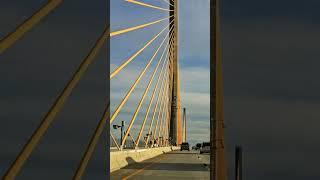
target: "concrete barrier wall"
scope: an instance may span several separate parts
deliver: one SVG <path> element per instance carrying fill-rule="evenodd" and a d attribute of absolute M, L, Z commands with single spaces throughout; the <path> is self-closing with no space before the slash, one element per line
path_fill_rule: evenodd
<path fill-rule="evenodd" d="M 144 149 L 131 150 L 127 150 L 110 152 L 110 172 L 112 172 L 124 167 L 130 164 L 143 161 L 157 156 L 171 151 L 179 149 L 179 147 L 160 147 L 156 148 Z"/>

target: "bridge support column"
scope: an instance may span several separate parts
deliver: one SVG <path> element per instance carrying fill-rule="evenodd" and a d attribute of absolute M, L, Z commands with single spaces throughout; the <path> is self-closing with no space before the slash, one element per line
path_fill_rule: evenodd
<path fill-rule="evenodd" d="M 224 126 L 223 103 L 223 90 L 221 52 L 220 42 L 219 21 L 219 0 L 210 0 L 210 140 L 211 144 L 210 165 L 210 179 L 215 180 L 226 180 L 227 178 L 225 155 L 224 132 Z"/>
<path fill-rule="evenodd" d="M 183 142 L 187 142 L 187 125 L 186 120 L 187 122 L 186 117 L 186 108 L 183 108 Z"/>
<path fill-rule="evenodd" d="M 171 140 L 171 143 L 178 145 L 182 143 L 182 134 L 181 119 L 180 92 L 179 72 L 178 59 L 178 4 L 179 0 L 170 0 L 170 3 L 174 6 L 170 6 L 170 16 L 175 16 L 169 19 L 171 20 L 169 21 L 174 20 L 174 22 L 170 25 L 170 29 L 173 25 L 174 26 L 172 30 L 173 36 L 173 41 L 172 46 L 170 46 L 169 54 L 170 66 L 171 73 L 170 78 L 171 78 L 170 85 L 170 90 L 169 94 L 171 106 L 170 125 L 170 129 L 169 136 Z"/>

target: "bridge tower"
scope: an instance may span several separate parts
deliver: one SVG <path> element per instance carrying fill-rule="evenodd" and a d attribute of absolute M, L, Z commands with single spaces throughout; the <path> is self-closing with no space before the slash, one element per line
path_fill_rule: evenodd
<path fill-rule="evenodd" d="M 171 72 L 170 77 L 171 81 L 170 82 L 170 89 L 169 94 L 171 106 L 170 115 L 170 123 L 169 127 L 170 131 L 169 133 L 169 137 L 171 140 L 171 142 L 178 145 L 182 143 L 182 131 L 181 116 L 180 93 L 180 81 L 179 76 L 178 53 L 178 0 L 170 0 L 170 4 L 173 6 L 170 5 L 170 10 L 169 15 L 171 16 L 175 16 L 170 18 L 170 21 L 173 20 L 173 24 L 170 24 L 170 30 L 172 26 L 173 28 L 172 27 L 173 39 L 171 47 L 170 45 L 169 53 L 170 67 L 169 67 Z"/>
<path fill-rule="evenodd" d="M 186 108 L 183 108 L 183 142 L 187 142 L 187 123 L 186 120 L 187 122 L 186 113 Z"/>
<path fill-rule="evenodd" d="M 224 132 L 224 126 L 223 103 L 223 90 L 222 67 L 221 53 L 220 40 L 220 32 L 219 28 L 220 23 L 219 8 L 219 0 L 210 0 L 210 140 L 211 144 L 210 165 L 210 179 L 215 180 L 226 180 L 227 178 L 225 155 Z"/>

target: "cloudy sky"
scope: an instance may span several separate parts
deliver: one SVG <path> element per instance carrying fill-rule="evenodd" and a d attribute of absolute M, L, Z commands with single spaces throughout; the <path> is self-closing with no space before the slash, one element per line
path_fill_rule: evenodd
<path fill-rule="evenodd" d="M 250 180 L 291 179 L 318 179 L 320 175 L 317 166 L 319 159 L 319 127 L 320 123 L 319 104 L 319 50 L 320 15 L 318 9 L 320 2 L 315 0 L 301 1 L 284 1 L 221 0 L 221 25 L 223 56 L 226 134 L 227 152 L 229 178 L 233 178 L 234 148 L 236 144 L 242 145 L 244 150 L 244 178 Z M 188 107 L 191 126 L 189 130 L 190 139 L 197 138 L 199 134 L 205 135 L 208 99 L 208 48 L 208 0 L 180 0 L 180 24 L 179 54 L 182 74 L 181 85 L 183 106 Z M 144 17 L 140 10 L 139 19 L 155 17 L 155 15 Z M 129 21 L 137 16 L 130 16 L 124 21 Z M 140 35 L 141 43 L 148 38 L 141 40 L 146 35 Z M 155 34 L 159 28 L 154 26 L 155 31 L 151 30 Z M 122 8 L 129 8 L 124 4 Z M 144 13 L 147 9 L 141 9 Z M 198 126 L 203 128 L 192 128 Z M 118 21 L 118 25 L 123 23 Z M 123 13 L 131 12 L 128 10 Z"/>
<path fill-rule="evenodd" d="M 204 0 L 186 2 L 185 4 L 182 0 L 179 6 L 179 58 L 181 78 L 181 106 L 187 108 L 188 122 L 188 139 L 194 143 L 197 141 L 209 140 L 209 49 L 209 42 L 207 37 L 209 36 L 209 11 L 208 7 L 209 1 Z M 168 12 L 150 9 L 125 2 L 113 0 L 111 3 L 111 29 L 112 31 L 162 18 L 168 16 Z M 127 58 L 140 48 L 150 39 L 167 25 L 168 20 L 148 28 L 117 37 L 111 39 L 111 71 Z M 165 31 L 157 40 L 131 63 L 111 81 L 111 103 L 114 110 L 137 76 L 167 33 Z M 142 94 L 154 67 L 162 51 L 160 51 L 151 67 L 142 80 L 125 106 L 123 111 L 116 120 L 115 123 L 124 120 L 128 123 Z M 142 108 L 142 113 L 139 113 L 137 120 L 134 127 L 138 127 L 142 120 L 149 102 L 150 96 L 148 96 L 145 101 Z M 154 4 L 168 9 L 168 5 L 163 1 L 147 0 L 143 2 Z M 131 131 L 136 136 L 137 128 Z M 113 131 L 116 137 L 120 132 Z M 153 90 L 154 82 L 149 94 Z"/>
<path fill-rule="evenodd" d="M 222 37 L 225 103 L 226 136 L 228 148 L 229 170 L 232 174 L 234 144 L 241 144 L 244 149 L 244 172 L 245 179 L 255 180 L 286 179 L 296 180 L 301 179 L 319 179 L 320 175 L 317 166 L 319 159 L 319 125 L 320 113 L 319 91 L 320 87 L 319 79 L 320 73 L 318 69 L 320 53 L 319 49 L 320 13 L 318 9 L 320 2 L 315 0 L 299 1 L 277 0 L 264 1 L 244 0 L 240 1 L 234 0 L 222 0 Z"/>

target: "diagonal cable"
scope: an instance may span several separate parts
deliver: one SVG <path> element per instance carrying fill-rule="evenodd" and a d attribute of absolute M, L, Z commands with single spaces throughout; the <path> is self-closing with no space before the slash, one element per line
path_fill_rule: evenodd
<path fill-rule="evenodd" d="M 173 21 L 173 19 L 171 22 L 156 35 L 149 41 L 140 49 L 136 52 L 130 57 L 126 60 L 119 66 L 110 74 L 110 79 L 111 79 L 117 74 L 128 64 L 137 56 L 145 49 L 156 39 L 160 36 L 160 34 L 164 32 L 169 26 Z"/>
<path fill-rule="evenodd" d="M 147 147 L 149 139 L 151 135 L 152 128 L 154 120 L 158 107 L 160 98 L 164 87 L 166 82 L 165 79 L 166 79 L 165 76 L 162 79 L 162 81 L 160 89 L 158 93 L 158 94 L 155 106 L 153 110 L 153 112 L 149 127 L 148 132 L 147 138 L 145 142 L 145 146 Z M 168 69 L 165 70 L 168 71 Z"/>
<path fill-rule="evenodd" d="M 157 139 L 159 139 L 162 128 L 162 125 L 164 118 L 165 111 L 167 99 L 168 92 L 168 88 L 167 87 L 169 86 L 167 86 L 164 92 L 163 101 L 161 113 L 161 117 L 159 116 L 158 115 L 159 121 L 160 123 L 158 128 L 159 128 L 157 133 L 158 133 Z M 156 136 L 156 133 L 155 134 Z"/>
<path fill-rule="evenodd" d="M 167 114 L 167 110 L 166 110 L 168 106 L 167 101 L 166 99 L 166 104 L 164 110 L 164 116 L 162 121 L 163 121 L 161 125 L 160 131 L 159 133 L 159 137 L 163 138 L 162 139 L 162 144 L 164 139 L 165 141 L 166 136 L 166 130 L 165 126 L 166 128 Z"/>
<path fill-rule="evenodd" d="M 116 36 L 119 35 L 130 32 L 136 30 L 149 26 L 159 23 L 172 17 L 173 17 L 173 15 L 162 19 L 161 19 L 147 23 L 143 24 L 128 28 L 115 31 L 110 33 L 110 37 Z"/>
<path fill-rule="evenodd" d="M 111 133 L 110 131 L 110 135 L 118 150 L 120 150 L 120 148 L 114 137 Z"/>
<path fill-rule="evenodd" d="M 170 109 L 171 105 L 170 107 L 171 102 L 170 101 L 170 97 L 172 94 L 169 87 L 168 86 L 168 91 L 169 95 L 168 100 L 166 111 L 166 122 L 165 127 L 166 133 L 165 131 L 166 135 L 165 133 L 167 140 L 169 137 L 169 127 L 170 119 L 169 112 L 170 114 Z M 168 76 L 169 78 L 169 73 Z"/>
<path fill-rule="evenodd" d="M 168 98 L 166 95 L 166 99 L 164 107 L 164 112 L 162 117 L 162 119 L 163 117 L 162 122 L 160 126 L 161 127 L 160 129 L 159 136 L 162 137 L 164 136 L 166 123 L 167 119 L 167 114 L 168 102 Z M 166 93 L 168 96 L 169 91 L 167 87 Z"/>
<path fill-rule="evenodd" d="M 162 98 L 161 107 L 160 111 L 158 113 L 157 122 L 153 135 L 153 139 L 155 139 L 157 132 L 158 134 L 157 140 L 158 138 L 159 140 L 159 137 L 161 129 L 163 118 L 164 113 L 165 109 L 166 103 L 165 103 L 167 99 L 169 83 L 169 78 L 167 75 L 167 81 L 164 92 L 162 93 L 164 93 Z M 159 123 L 160 121 L 160 125 L 159 127 Z M 161 113 L 161 118 L 160 116 Z M 169 66 L 168 67 L 169 69 Z"/>
<path fill-rule="evenodd" d="M 10 47 L 17 41 L 24 36 L 24 34 L 28 32 L 30 30 L 45 17 L 58 6 L 62 3 L 63 0 L 50 0 L 31 16 L 23 22 L 13 31 L 0 40 L 0 54 Z"/>
<path fill-rule="evenodd" d="M 152 103 L 154 99 L 156 92 L 157 89 L 160 81 L 160 78 L 163 73 L 162 73 L 164 69 L 165 65 L 168 61 L 167 60 L 168 54 L 168 50 L 167 53 L 167 54 L 165 58 L 165 61 L 164 61 L 162 66 L 158 77 L 153 91 L 151 96 L 147 110 L 143 120 L 143 122 L 139 132 L 138 139 L 137 137 L 135 147 L 137 147 L 139 143 L 144 127 L 150 111 Z M 171 35 L 169 42 L 170 42 L 172 36 Z M 167 47 L 165 48 L 167 49 Z"/>
<path fill-rule="evenodd" d="M 155 52 L 145 67 L 139 75 L 137 79 L 136 79 L 134 83 L 129 90 L 118 106 L 115 111 L 112 115 L 110 121 L 110 123 L 112 123 L 122 108 L 123 106 L 126 102 L 135 88 L 138 83 L 141 79 L 144 74 L 154 59 L 158 52 L 160 48 L 165 41 L 164 41 L 167 37 L 169 33 L 169 31 L 159 47 Z"/>
<path fill-rule="evenodd" d="M 89 142 L 83 156 L 73 177 L 73 180 L 81 180 L 81 179 L 94 151 L 96 146 L 105 127 L 107 119 L 109 118 L 110 112 L 110 102 L 109 102 L 104 111 L 103 115 L 98 124 L 94 132 L 94 133 Z M 118 146 L 111 133 L 110 134 L 114 141 L 117 147 L 119 147 Z"/>
<path fill-rule="evenodd" d="M 164 89 L 166 84 L 165 78 L 163 75 L 161 85 L 158 93 L 156 103 L 154 109 L 153 107 L 153 112 L 150 124 L 149 126 L 147 140 L 146 138 L 145 145 L 147 146 L 149 139 L 149 138 L 152 134 L 151 133 L 153 124 L 155 117 L 156 114 L 159 106 L 160 101 L 162 97 L 162 93 Z"/>
<path fill-rule="evenodd" d="M 162 109 L 161 113 L 161 117 L 159 116 L 158 116 L 160 124 L 159 123 L 159 128 L 157 133 L 158 133 L 157 139 L 159 139 L 162 128 L 162 125 L 165 112 L 166 105 L 168 92 L 168 86 L 167 86 L 164 92 L 163 101 Z M 156 133 L 155 134 L 156 136 Z"/>
<path fill-rule="evenodd" d="M 98 40 L 87 56 L 82 62 L 75 73 L 74 73 L 72 77 L 56 100 L 41 122 L 30 138 L 25 145 L 15 160 L 7 171 L 3 178 L 5 180 L 9 180 L 14 179 L 27 159 L 28 159 L 31 154 L 33 150 L 37 145 L 39 141 L 45 133 L 54 119 L 57 114 L 59 113 L 65 102 L 67 100 L 75 86 L 77 85 L 81 78 L 95 58 L 99 51 L 103 45 L 106 39 L 105 37 L 109 34 L 109 27 L 106 27 L 103 33 Z"/>
<path fill-rule="evenodd" d="M 159 123 L 160 115 L 162 113 L 163 109 L 164 98 L 165 94 L 165 90 L 168 85 L 168 79 L 166 79 L 165 87 L 163 91 L 162 90 L 161 100 L 158 113 L 157 118 L 156 125 L 153 132 L 152 133 L 153 136 L 152 141 L 152 146 L 154 143 L 155 138 Z"/>
<path fill-rule="evenodd" d="M 170 93 L 169 96 L 169 106 L 167 110 L 168 112 L 168 140 L 169 138 L 170 130 L 170 126 L 171 110 L 171 106 L 170 106 L 172 102 L 172 93 Z M 172 90 L 173 73 L 173 72 L 173 68 L 172 67 L 168 73 L 169 83 L 172 85 L 167 88 L 169 88 L 169 92 L 173 91 Z M 171 45 L 170 49 L 170 51 L 172 47 Z M 170 66 L 170 65 L 171 64 L 167 65 Z M 170 55 L 171 57 L 171 54 Z"/>
<path fill-rule="evenodd" d="M 170 125 L 171 111 L 172 95 L 172 93 L 170 93 L 169 96 L 169 106 L 167 110 L 168 112 L 168 139 L 169 137 Z M 172 90 L 173 73 L 173 68 L 170 69 L 172 70 L 168 72 L 168 78 L 169 76 L 171 86 L 167 87 L 169 88 L 169 92 L 173 91 Z"/>
<path fill-rule="evenodd" d="M 153 81 L 155 75 L 161 62 L 163 58 L 162 58 L 164 54 L 165 50 L 168 47 L 166 46 L 162 54 L 160 59 L 159 60 L 151 77 L 147 86 L 139 103 L 136 109 L 130 122 L 129 127 L 128 127 L 123 139 L 121 145 L 122 146 L 126 139 L 136 118 L 136 117 L 138 114 L 144 100 L 146 96 Z M 153 55 L 153 59 L 158 53 L 160 49 L 163 45 L 165 41 L 169 35 L 169 33 L 168 33 L 156 51 L 154 57 Z"/>
<path fill-rule="evenodd" d="M 158 138 L 162 137 L 161 136 L 162 128 L 164 119 L 163 121 L 163 117 L 165 113 L 165 111 L 163 111 L 161 115 L 159 129 L 158 134 Z M 165 105 L 166 106 L 164 102 L 164 108 L 162 109 L 165 109 Z"/>
<path fill-rule="evenodd" d="M 169 128 L 170 114 L 169 116 L 170 112 L 169 110 L 170 108 L 171 100 L 170 100 L 172 95 L 173 94 L 168 92 L 171 92 L 171 88 L 170 85 L 167 87 L 168 95 L 168 99 L 166 109 L 166 125 L 167 127 L 165 128 L 166 138 L 169 139 Z M 169 70 L 167 76 L 169 80 L 168 84 L 171 84 L 170 82 L 172 81 L 171 75 L 172 71 L 172 67 L 170 72 Z M 168 70 L 170 66 L 170 65 L 169 63 L 168 66 Z"/>
<path fill-rule="evenodd" d="M 133 124 L 138 114 L 144 100 L 149 90 L 154 78 L 159 66 L 163 59 L 164 54 L 166 51 L 165 52 L 166 48 L 167 50 L 168 44 L 164 49 L 159 60 L 151 77 L 146 88 L 134 113 L 132 117 L 129 125 L 125 134 L 122 142 L 121 145 L 123 145 L 128 135 L 129 134 Z M 157 51 L 160 50 L 160 49 L 167 38 L 169 34 L 165 37 L 165 39 L 164 40 L 159 47 Z"/>

